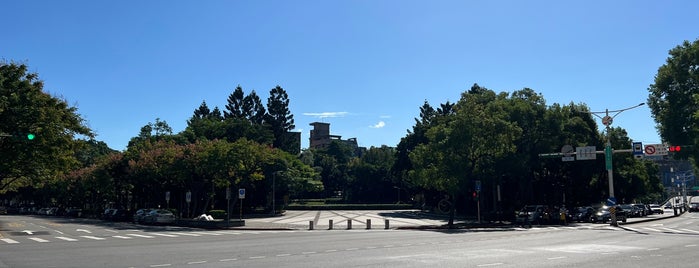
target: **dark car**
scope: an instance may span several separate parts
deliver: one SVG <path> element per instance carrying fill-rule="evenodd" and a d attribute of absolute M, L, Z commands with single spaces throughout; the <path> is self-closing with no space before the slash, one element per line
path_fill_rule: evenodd
<path fill-rule="evenodd" d="M 548 223 L 548 218 L 547 210 L 548 212 L 548 207 L 544 205 L 528 205 L 523 207 L 520 211 L 516 212 L 516 224 L 520 225 L 543 224 Z"/>
<path fill-rule="evenodd" d="M 595 214 L 591 217 L 591 222 L 596 223 L 598 222 L 605 223 L 611 220 L 611 214 L 609 210 L 611 208 L 607 206 L 602 206 L 604 207 L 599 208 Z M 626 210 L 621 206 L 616 206 L 615 209 L 615 213 L 617 222 L 621 221 L 622 222 L 626 222 L 627 220 L 628 211 Z"/>
<path fill-rule="evenodd" d="M 571 221 L 583 222 L 587 222 L 591 221 L 591 218 L 595 212 L 595 208 L 587 206 L 589 207 L 575 207 L 571 213 Z"/>
<path fill-rule="evenodd" d="M 652 214 L 650 211 L 650 210 L 647 205 L 643 204 L 631 204 L 638 209 L 640 216 L 640 217 L 644 217 L 650 214 Z"/>
<path fill-rule="evenodd" d="M 115 209 L 111 217 L 111 220 L 114 221 L 126 222 L 134 220 L 133 219 L 133 214 L 130 210 L 122 209 Z"/>
<path fill-rule="evenodd" d="M 699 203 L 698 203 L 692 202 L 694 203 L 690 203 L 688 212 L 695 212 L 699 211 Z"/>

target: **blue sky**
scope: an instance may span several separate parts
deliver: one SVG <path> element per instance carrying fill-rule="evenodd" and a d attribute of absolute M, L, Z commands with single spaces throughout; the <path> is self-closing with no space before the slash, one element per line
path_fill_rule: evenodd
<path fill-rule="evenodd" d="M 425 100 L 436 106 L 447 101 L 457 102 L 461 93 L 475 83 L 498 92 L 510 92 L 528 87 L 542 94 L 549 104 L 585 103 L 594 111 L 621 109 L 647 101 L 649 85 L 671 49 L 685 40 L 693 41 L 699 37 L 697 16 L 699 1 L 411 1 L 407 0 L 301 1 L 35 1 L 1 1 L 3 32 L 0 36 L 0 58 L 28 64 L 45 82 L 45 90 L 75 105 L 88 124 L 112 149 L 124 150 L 130 138 L 137 135 L 142 126 L 159 118 L 166 121 L 176 132 L 182 131 L 193 112 L 203 102 L 224 109 L 227 98 L 238 84 L 248 93 L 255 90 L 265 104 L 270 90 L 278 84 L 288 92 L 297 131 L 302 131 L 302 147 L 307 148 L 311 122 L 319 121 L 331 123 L 331 133 L 348 138 L 357 137 L 360 146 L 395 146 L 413 125 Z M 660 143 L 650 111 L 644 106 L 619 114 L 612 125 L 626 128 L 631 138 L 645 143 Z"/>

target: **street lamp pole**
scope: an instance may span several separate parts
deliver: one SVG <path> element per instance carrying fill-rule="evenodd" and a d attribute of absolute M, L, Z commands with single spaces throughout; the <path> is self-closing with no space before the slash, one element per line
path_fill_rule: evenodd
<path fill-rule="evenodd" d="M 621 112 L 639 107 L 644 105 L 646 103 L 640 103 L 640 104 L 630 107 L 618 110 L 609 111 L 607 108 L 604 112 L 587 112 L 601 119 L 603 124 L 606 126 L 607 140 L 605 150 L 606 166 L 608 173 L 609 195 L 610 199 L 614 199 L 613 172 L 612 158 L 613 150 L 611 146 L 611 124 L 613 123 L 613 119 L 621 113 Z M 611 216 L 611 226 L 618 226 L 615 210 L 611 208 L 610 212 Z M 606 115 L 603 117 L 599 116 L 603 113 Z M 610 113 L 614 113 L 611 117 Z"/>

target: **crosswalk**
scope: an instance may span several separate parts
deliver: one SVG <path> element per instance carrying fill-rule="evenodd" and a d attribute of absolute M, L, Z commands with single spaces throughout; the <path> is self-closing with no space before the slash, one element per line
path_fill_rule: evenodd
<path fill-rule="evenodd" d="M 624 226 L 620 227 L 604 226 L 566 226 L 562 227 L 550 226 L 543 226 L 541 227 L 523 228 L 519 227 L 514 229 L 523 231 L 528 230 L 595 230 L 618 231 L 630 231 L 640 233 L 652 233 L 675 234 L 684 234 L 699 235 L 699 230 L 694 230 L 685 228 L 675 227 L 670 228 L 668 227 L 652 226 L 654 227 L 636 227 Z"/>
<path fill-rule="evenodd" d="M 40 243 L 61 242 L 97 241 L 101 241 L 113 239 L 121 240 L 144 239 L 169 238 L 188 237 L 220 236 L 229 235 L 241 235 L 245 234 L 250 235 L 254 235 L 264 233 L 293 233 L 298 231 L 274 231 L 256 232 L 224 231 L 195 231 L 191 232 L 150 232 L 128 233 L 103 236 L 84 235 L 76 236 L 51 236 L 31 237 L 27 236 L 8 238 L 0 238 L 0 245 L 5 244 L 16 244 L 32 242 Z"/>

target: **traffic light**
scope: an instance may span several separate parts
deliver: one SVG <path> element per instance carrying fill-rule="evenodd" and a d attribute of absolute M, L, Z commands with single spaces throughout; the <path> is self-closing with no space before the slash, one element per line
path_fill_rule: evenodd
<path fill-rule="evenodd" d="M 680 152 L 681 148 L 681 146 L 677 145 L 669 145 L 668 147 L 668 151 L 671 152 Z"/>
<path fill-rule="evenodd" d="M 36 135 L 32 133 L 28 133 L 26 136 L 27 140 L 34 140 L 36 136 L 34 136 Z"/>

